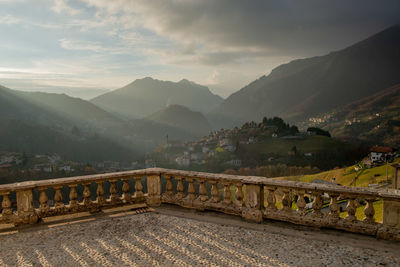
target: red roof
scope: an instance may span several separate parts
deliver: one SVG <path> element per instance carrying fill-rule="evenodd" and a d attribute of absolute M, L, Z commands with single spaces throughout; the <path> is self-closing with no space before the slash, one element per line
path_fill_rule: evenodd
<path fill-rule="evenodd" d="M 392 152 L 394 150 L 390 147 L 377 146 L 373 146 L 370 150 L 371 152 L 386 153 Z"/>

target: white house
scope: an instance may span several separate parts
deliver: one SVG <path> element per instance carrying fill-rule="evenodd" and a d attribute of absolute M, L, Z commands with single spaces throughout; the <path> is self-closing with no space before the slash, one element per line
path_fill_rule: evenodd
<path fill-rule="evenodd" d="M 393 155 L 393 150 L 391 147 L 375 146 L 370 149 L 370 157 L 371 163 L 382 162 L 386 161 L 386 157 L 392 157 Z"/>
<path fill-rule="evenodd" d="M 204 154 L 208 153 L 209 149 L 210 151 L 209 147 L 205 146 L 202 147 L 202 151 Z"/>
<path fill-rule="evenodd" d="M 181 156 L 183 157 L 177 157 L 175 161 L 176 161 L 179 166 L 189 166 L 190 164 L 190 158 L 186 156 Z"/>
<path fill-rule="evenodd" d="M 71 166 L 67 165 L 63 166 L 62 166 L 57 169 L 60 171 L 70 172 L 71 170 Z"/>

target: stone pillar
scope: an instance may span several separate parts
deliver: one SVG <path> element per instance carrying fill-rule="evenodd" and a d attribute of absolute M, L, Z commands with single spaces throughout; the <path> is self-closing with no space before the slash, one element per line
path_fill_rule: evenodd
<path fill-rule="evenodd" d="M 161 204 L 161 182 L 160 175 L 150 175 L 148 176 L 147 177 L 147 184 L 148 194 L 146 198 L 146 203 L 150 206 L 160 206 Z"/>
<path fill-rule="evenodd" d="M 400 190 L 400 164 L 397 164 L 392 166 L 394 168 L 393 175 L 392 185 L 394 189 Z"/>
<path fill-rule="evenodd" d="M 378 238 L 387 239 L 397 240 L 400 241 L 400 201 L 383 199 L 383 226 L 378 229 L 377 236 Z"/>
<path fill-rule="evenodd" d="M 383 225 L 392 228 L 396 228 L 400 229 L 400 201 L 385 200 L 384 198 L 383 203 Z"/>
<path fill-rule="evenodd" d="M 37 222 L 38 221 L 38 217 L 36 213 L 35 212 L 33 205 L 33 197 L 32 190 L 30 189 L 28 190 L 24 190 L 18 191 L 16 192 L 17 204 L 17 212 L 19 220 L 23 223 L 28 223 L 32 224 Z M 15 223 L 19 225 L 19 222 Z"/>
<path fill-rule="evenodd" d="M 247 184 L 245 184 L 246 189 L 246 195 L 244 203 L 245 206 L 242 210 L 242 217 L 247 220 L 257 222 L 259 223 L 262 222 L 263 218 L 264 202 L 264 198 L 263 185 Z"/>

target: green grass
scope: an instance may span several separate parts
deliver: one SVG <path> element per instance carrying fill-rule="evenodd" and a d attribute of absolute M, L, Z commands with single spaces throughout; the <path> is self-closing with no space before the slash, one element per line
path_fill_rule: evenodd
<path fill-rule="evenodd" d="M 316 179 L 324 180 L 329 181 L 334 177 L 336 178 L 336 182 L 342 185 L 349 186 L 366 187 L 370 184 L 378 184 L 386 181 L 386 167 L 388 171 L 388 180 L 391 181 L 393 174 L 393 169 L 388 163 L 388 166 L 384 165 L 368 169 L 356 171 L 354 170 L 355 165 L 349 167 L 331 170 L 315 174 L 309 175 L 292 176 L 282 177 L 278 177 L 275 179 L 282 179 L 287 180 L 307 182 L 311 182 Z M 400 163 L 400 159 L 397 159 L 391 164 Z M 357 178 L 354 184 L 352 184 L 356 177 Z"/>
<path fill-rule="evenodd" d="M 373 203 L 373 206 L 375 210 L 375 214 L 374 217 L 375 221 L 381 223 L 383 219 L 383 202 L 384 201 L 380 200 Z M 365 206 L 360 206 L 356 208 L 356 213 L 355 215 L 358 220 L 362 220 L 366 217 L 364 213 Z M 345 218 L 347 216 L 347 212 L 345 211 L 346 212 L 341 212 L 340 215 L 341 218 Z"/>
<path fill-rule="evenodd" d="M 286 177 L 278 177 L 277 179 L 293 180 L 294 181 L 311 182 L 316 179 L 331 181 L 332 177 L 336 177 L 336 182 L 346 186 L 368 187 L 368 184 L 377 184 L 381 183 L 386 182 L 386 169 L 388 172 L 388 180 L 391 181 L 393 174 L 393 169 L 389 164 L 388 166 L 384 165 L 375 167 L 370 169 L 365 169 L 357 171 L 354 170 L 355 165 L 346 168 L 336 169 L 311 175 L 307 175 Z M 373 204 L 375 211 L 374 217 L 376 222 L 382 222 L 383 212 L 383 204 L 382 200 L 374 202 Z M 363 220 L 365 216 L 364 212 L 365 206 L 359 206 L 356 211 L 356 216 L 358 220 Z M 340 217 L 343 218 L 347 216 L 347 212 L 340 213 Z M 396 159 L 392 164 L 400 163 L 400 159 Z"/>

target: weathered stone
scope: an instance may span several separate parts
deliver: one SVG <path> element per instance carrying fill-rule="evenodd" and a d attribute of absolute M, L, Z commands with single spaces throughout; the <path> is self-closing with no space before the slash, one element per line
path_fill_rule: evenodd
<path fill-rule="evenodd" d="M 147 180 L 148 196 L 146 197 L 146 201 L 149 206 L 157 206 L 161 205 L 161 183 L 160 176 L 152 175 L 151 176 L 147 176 Z"/>
<path fill-rule="evenodd" d="M 246 184 L 246 191 L 245 206 L 242 210 L 242 217 L 246 219 L 247 220 L 258 222 L 262 222 L 263 218 L 263 211 L 262 213 L 264 203 L 263 196 L 264 195 L 263 190 L 263 186 L 257 185 Z"/>

